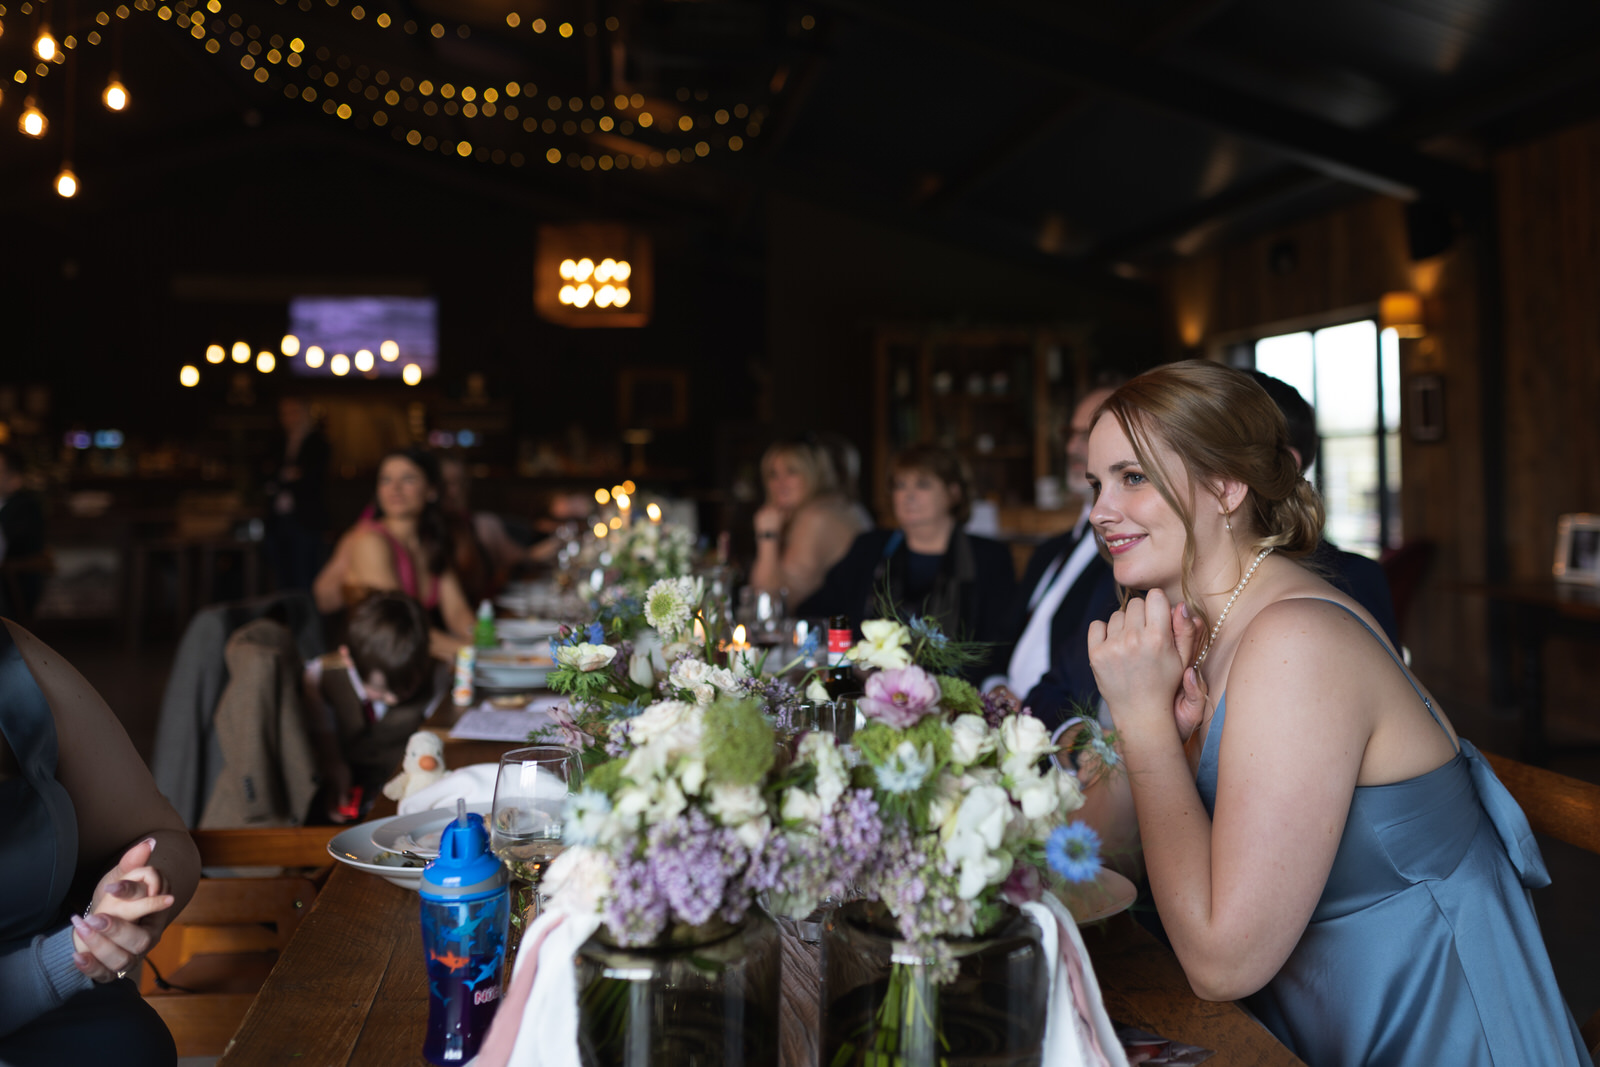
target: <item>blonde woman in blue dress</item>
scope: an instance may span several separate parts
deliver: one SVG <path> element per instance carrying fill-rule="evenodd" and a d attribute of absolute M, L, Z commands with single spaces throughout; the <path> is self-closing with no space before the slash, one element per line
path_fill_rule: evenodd
<path fill-rule="evenodd" d="M 1358 604 L 1295 561 L 1315 547 L 1324 516 L 1316 493 L 1299 475 L 1282 416 L 1248 376 L 1215 363 L 1188 362 L 1162 366 L 1125 384 L 1104 403 L 1089 440 L 1089 478 L 1097 495 L 1090 518 L 1110 555 L 1119 585 L 1147 593 L 1089 631 L 1090 662 L 1117 729 L 1152 893 L 1165 930 L 1195 992 L 1208 1000 L 1243 1000 L 1280 1040 L 1313 1066 L 1591 1064 L 1554 979 L 1528 891 L 1549 881 L 1523 814 L 1470 743 L 1460 738 Z"/>

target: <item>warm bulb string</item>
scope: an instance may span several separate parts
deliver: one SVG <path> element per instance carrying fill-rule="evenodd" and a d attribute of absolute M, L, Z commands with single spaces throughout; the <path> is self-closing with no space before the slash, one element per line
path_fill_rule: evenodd
<path fill-rule="evenodd" d="M 746 139 L 737 132 L 736 121 L 746 121 L 742 132 L 751 138 L 759 135 L 766 112 L 741 102 L 708 115 L 681 113 L 688 125 L 679 125 L 666 114 L 660 124 L 644 122 L 647 112 L 643 102 L 614 110 L 606 98 L 563 97 L 548 94 L 543 98 L 550 113 L 542 116 L 524 113 L 538 108 L 529 97 L 538 97 L 538 87 L 529 85 L 530 93 L 518 93 L 525 103 L 516 104 L 509 90 L 502 96 L 497 87 L 462 86 L 458 91 L 448 82 L 438 83 L 441 97 L 447 85 L 453 90 L 442 106 L 428 93 L 401 92 L 390 86 L 389 73 L 381 68 L 364 79 L 311 65 L 305 73 L 323 84 L 298 85 L 289 75 L 276 73 L 271 67 L 282 63 L 294 69 L 305 64 L 305 52 L 343 71 L 365 67 L 343 53 L 336 55 L 324 45 L 313 50 L 300 37 L 301 50 L 291 51 L 276 33 L 267 40 L 280 42 L 263 55 L 261 27 L 245 23 L 236 12 L 224 20 L 221 0 L 211 0 L 202 8 L 199 3 L 155 4 L 153 0 L 134 0 L 133 8 L 189 28 L 189 34 L 212 54 L 219 54 L 225 41 L 236 52 L 243 51 L 238 60 L 259 85 L 281 81 L 286 96 L 319 107 L 324 113 L 365 126 L 389 127 L 393 139 L 425 150 L 499 164 L 523 165 L 529 160 L 520 152 L 473 145 L 470 139 L 438 138 L 403 117 L 420 111 L 430 119 L 442 111 L 451 121 L 493 122 L 497 114 L 521 123 L 524 133 L 571 136 L 614 133 L 628 137 L 651 126 L 675 134 L 701 133 L 698 140 L 681 148 L 637 145 L 638 150 L 593 154 L 551 145 L 541 154 L 547 162 L 587 170 L 637 169 L 691 162 L 709 155 L 714 148 L 738 151 Z M 680 88 L 677 94 L 679 104 L 706 102 L 709 93 Z M 418 89 L 434 84 L 431 78 L 412 79 L 407 75 L 394 84 Z M 91 31 L 84 43 L 97 46 L 103 41 L 98 31 Z M 359 22 L 367 13 L 357 4 L 349 9 Z M 94 20 L 101 26 L 109 24 L 110 16 L 102 10 Z M 115 13 L 120 20 L 129 17 L 128 5 L 120 5 Z M 584 28 L 583 37 L 594 37 L 597 29 L 591 23 Z M 430 32 L 436 37 L 443 37 L 442 24 L 435 24 Z M 48 65 L 41 62 L 36 71 L 41 78 L 48 74 Z M 79 42 L 69 37 L 63 40 L 64 48 L 74 48 Z M 381 101 L 396 112 L 367 107 Z M 580 36 L 569 24 L 564 24 L 573 40 Z M 213 15 L 207 37 L 205 11 Z M 26 72 L 19 69 L 16 81 L 26 82 Z M 373 20 L 387 28 L 386 14 Z M 36 19 L 42 4 L 31 4 Z M 302 10 L 310 7 L 309 0 L 300 0 Z M 419 32 L 413 24 L 408 32 Z"/>

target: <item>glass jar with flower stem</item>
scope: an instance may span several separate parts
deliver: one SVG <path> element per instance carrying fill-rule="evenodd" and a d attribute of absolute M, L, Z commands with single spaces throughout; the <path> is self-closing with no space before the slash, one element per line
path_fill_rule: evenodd
<path fill-rule="evenodd" d="M 834 910 L 823 927 L 823 986 L 821 1064 L 827 1067 L 1036 1067 L 1042 1063 L 1050 975 L 1039 928 L 1016 908 L 1004 906 L 987 932 L 973 937 L 945 937 L 920 945 L 903 941 L 895 923 L 881 903 L 856 901 Z"/>
<path fill-rule="evenodd" d="M 512 750 L 501 756 L 492 806 L 490 825 L 490 849 L 505 865 L 513 880 L 512 906 L 513 922 L 513 948 L 526 920 L 538 916 L 538 888 L 543 872 L 562 848 L 562 821 L 567 798 L 582 784 L 583 772 L 581 755 L 577 749 L 555 745 L 536 745 Z"/>

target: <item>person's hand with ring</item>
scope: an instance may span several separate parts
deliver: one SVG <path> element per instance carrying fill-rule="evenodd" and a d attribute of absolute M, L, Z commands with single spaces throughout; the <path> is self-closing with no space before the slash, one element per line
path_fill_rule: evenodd
<path fill-rule="evenodd" d="M 148 863 L 156 841 L 149 837 L 132 846 L 100 884 L 85 916 L 72 916 L 75 966 L 95 982 L 104 983 L 124 976 L 159 939 L 158 927 L 146 921 L 175 904 L 162 873 Z"/>

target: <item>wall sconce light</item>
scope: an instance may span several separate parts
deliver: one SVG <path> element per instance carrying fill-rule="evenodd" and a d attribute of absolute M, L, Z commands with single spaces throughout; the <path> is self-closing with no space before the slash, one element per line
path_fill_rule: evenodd
<path fill-rule="evenodd" d="M 621 224 L 590 223 L 540 226 L 535 266 L 535 309 L 544 320 L 568 327 L 638 327 L 648 324 L 653 310 L 653 277 L 651 241 L 647 235 Z"/>
<path fill-rule="evenodd" d="M 1423 299 L 1419 293 L 1408 291 L 1393 291 L 1383 294 L 1380 301 L 1379 316 L 1380 329 L 1394 329 L 1398 337 L 1412 339 L 1425 336 L 1425 320 Z"/>

